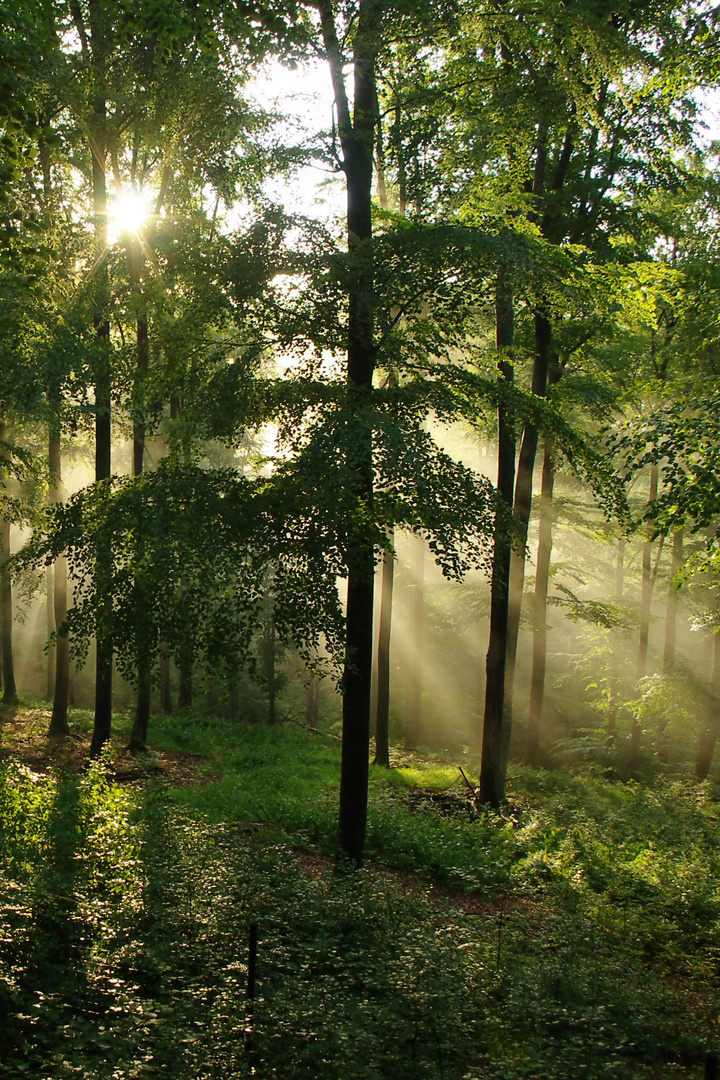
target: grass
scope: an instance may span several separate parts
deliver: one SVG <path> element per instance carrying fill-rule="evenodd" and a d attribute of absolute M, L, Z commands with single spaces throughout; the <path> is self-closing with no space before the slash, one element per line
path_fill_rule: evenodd
<path fill-rule="evenodd" d="M 77 750 L 45 746 L 43 713 L 37 709 L 4 721 L 0 795 L 0 1077 L 175 1078 L 264 1077 L 337 1079 L 558 1080 L 571 1077 L 697 1077 L 707 1052 L 718 1048 L 720 931 L 720 811 L 715 788 L 668 775 L 648 785 L 611 783 L 590 769 L 576 774 L 515 769 L 508 808 L 474 818 L 462 809 L 462 782 L 453 764 L 400 755 L 392 770 L 372 770 L 366 870 L 336 875 L 333 860 L 340 750 L 335 740 L 288 725 L 271 728 L 210 721 L 190 715 L 153 720 L 151 769 L 131 771 L 119 749 L 128 732 L 122 718 L 108 759 L 79 772 Z M 246 999 L 248 928 L 259 926 L 258 997 Z M 72 726 L 82 734 L 89 718 L 76 715 Z M 107 768 L 112 757 L 123 784 Z"/>

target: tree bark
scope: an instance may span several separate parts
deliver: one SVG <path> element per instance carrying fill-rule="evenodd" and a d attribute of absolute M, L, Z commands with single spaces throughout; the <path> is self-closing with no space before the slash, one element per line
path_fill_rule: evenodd
<path fill-rule="evenodd" d="M 532 502 L 534 470 L 539 436 L 536 426 L 525 424 L 518 461 L 513 507 L 524 552 L 512 556 L 510 574 L 508 626 L 507 631 L 506 664 L 501 746 L 503 785 L 507 764 L 513 719 L 513 699 L 515 671 L 525 574 L 525 547 L 527 540 Z M 540 397 L 546 397 L 551 357 L 551 329 L 549 320 L 543 312 L 537 310 L 534 316 L 535 350 L 531 388 L 533 394 Z"/>
<path fill-rule="evenodd" d="M 389 708 L 390 686 L 390 654 L 394 569 L 394 555 L 392 551 L 384 550 L 382 559 L 381 582 L 381 597 L 377 655 L 377 695 L 375 733 L 375 755 L 373 764 L 386 767 L 390 765 L 389 750 Z M 389 543 L 394 546 L 394 530 L 390 530 Z"/>
<path fill-rule="evenodd" d="M 329 0 L 321 0 L 318 6 L 324 44 L 332 79 L 346 182 L 348 248 L 354 271 L 348 294 L 347 365 L 349 406 L 360 415 L 370 406 L 374 363 L 374 335 L 371 189 L 377 108 L 375 69 L 383 7 L 377 0 L 359 0 L 353 48 L 354 96 L 352 117 L 344 82 L 343 59 L 338 41 L 332 6 Z M 366 834 L 373 627 L 374 554 L 372 545 L 357 526 L 348 539 L 347 563 L 348 567 L 345 654 L 343 677 L 342 738 L 339 822 L 339 851 L 358 866 L 362 861 Z M 363 423 L 354 453 L 355 469 L 352 494 L 363 511 L 361 518 L 371 514 L 373 498 L 373 450 L 371 428 Z"/>
<path fill-rule="evenodd" d="M 620 642 L 618 638 L 618 631 L 616 627 L 613 631 L 611 650 L 611 672 L 610 679 L 606 744 L 609 749 L 614 745 L 616 734 L 619 692 L 620 670 Z M 626 542 L 622 536 L 618 541 L 616 557 L 615 584 L 615 602 L 618 606 L 623 604 L 624 573 L 624 562 Z"/>
<path fill-rule="evenodd" d="M 699 738 L 695 769 L 695 775 L 699 782 L 705 780 L 709 774 L 720 724 L 718 713 L 720 706 L 720 631 L 716 628 L 714 634 L 713 668 L 711 682 L 712 699 L 708 706 L 708 718 Z"/>
<path fill-rule="evenodd" d="M 650 620 L 652 598 L 657 568 L 657 562 L 654 571 L 652 557 L 653 542 L 649 537 L 643 542 L 640 626 L 636 674 L 636 679 L 638 683 L 644 678 L 647 672 Z M 638 767 L 640 762 L 642 729 L 639 717 L 636 715 L 633 720 L 630 745 L 629 768 L 632 774 Z M 653 463 L 651 467 L 649 487 L 649 502 L 652 503 L 657 497 L 658 491 L 659 473 L 657 464 Z"/>
<path fill-rule="evenodd" d="M 51 701 L 54 693 L 55 671 L 55 645 L 52 639 L 55 630 L 54 607 L 54 574 L 52 565 L 47 565 L 46 570 L 46 626 L 47 636 L 46 671 L 46 678 L 45 701 Z"/>
<path fill-rule="evenodd" d="M 3 704 L 11 705 L 16 704 L 18 699 L 14 669 L 13 644 L 13 606 L 11 577 L 6 565 L 10 555 L 10 522 L 3 518 L 0 523 L 0 614 L 2 622 L 2 644 Z"/>
<path fill-rule="evenodd" d="M 56 635 L 55 656 L 55 670 L 52 712 L 48 734 L 61 736 L 69 733 L 68 713 L 69 697 L 69 641 L 66 624 L 67 616 L 67 557 L 63 554 L 55 559 L 53 578 L 53 618 Z M 59 418 L 53 417 L 50 425 L 48 444 L 49 470 L 49 495 L 52 503 L 59 504 L 65 500 L 61 469 L 61 434 Z M 56 407 L 59 403 L 59 389 L 54 387 L 49 397 Z"/>
<path fill-rule="evenodd" d="M 0 659 L 2 663 L 2 682 L 3 692 L 2 703 L 13 706 L 18 700 L 14 668 L 13 641 L 13 606 L 11 577 L 6 565 L 11 554 L 10 545 L 10 521 L 2 516 L 0 522 L 0 622 L 1 626 Z M 0 443 L 5 443 L 7 439 L 7 428 L 4 422 L 0 420 Z M 8 455 L 4 447 L 0 446 L 0 460 L 7 460 Z"/>
<path fill-rule="evenodd" d="M 318 726 L 319 718 L 319 679 L 317 675 L 313 674 L 309 683 L 306 704 L 305 720 L 308 727 L 315 728 Z"/>
<path fill-rule="evenodd" d="M 179 647 L 177 659 L 178 681 L 178 708 L 192 708 L 194 690 L 193 683 L 194 645 L 192 627 L 186 619 L 183 629 L 183 639 Z M 191 457 L 191 450 L 185 428 L 181 428 L 182 464 L 189 465 Z M 177 395 L 172 395 L 170 403 L 170 415 L 171 421 L 179 421 L 181 414 L 181 403 Z M 186 578 L 180 577 L 180 594 L 186 593 L 188 586 Z"/>
<path fill-rule="evenodd" d="M 136 579 L 136 586 L 140 591 L 137 602 L 136 637 L 139 644 L 136 661 L 138 682 L 133 726 L 128 750 L 134 753 L 146 750 L 151 703 L 152 662 L 156 641 L 150 638 L 147 606 L 141 597 L 142 582 Z M 136 479 L 142 475 L 144 466 L 146 427 L 144 412 L 143 392 L 149 369 L 149 342 L 147 313 L 143 306 L 138 315 L 136 325 L 136 360 L 133 390 L 134 404 L 133 427 L 133 475 Z M 134 237 L 128 248 L 131 276 L 136 289 L 140 295 L 138 280 L 140 271 L 141 253 L 139 242 Z M 142 529 L 138 529 L 137 557 L 138 567 L 142 566 L 143 542 Z"/>
<path fill-rule="evenodd" d="M 539 522 L 539 534 L 534 601 L 533 652 L 526 751 L 525 755 L 527 763 L 535 767 L 539 766 L 540 750 L 540 740 L 545 684 L 547 648 L 547 602 L 548 598 L 552 544 L 554 469 L 551 444 L 546 442 L 544 451 Z"/>
<path fill-rule="evenodd" d="M 670 574 L 666 606 L 664 646 L 663 653 L 663 671 L 666 675 L 672 672 L 675 656 L 676 635 L 678 607 L 678 591 L 675 584 L 675 579 L 683 560 L 683 530 L 676 530 L 673 534 Z M 669 715 L 666 709 L 661 715 L 658 721 L 657 734 L 657 747 L 658 757 L 661 762 L 666 763 L 668 759 L 668 749 L 665 737 L 669 722 Z"/>
<path fill-rule="evenodd" d="M 276 721 L 276 634 L 274 617 L 271 611 L 265 628 L 264 657 L 265 675 L 268 691 L 268 724 L 272 726 Z"/>
<path fill-rule="evenodd" d="M 410 565 L 412 581 L 412 591 L 410 611 L 411 658 L 408 733 L 408 745 L 412 748 L 416 748 L 420 745 L 423 735 L 423 683 L 422 674 L 423 670 L 425 625 L 424 580 L 425 544 L 420 536 L 412 536 Z"/>
<path fill-rule="evenodd" d="M 95 361 L 95 482 L 108 481 L 111 475 L 111 401 L 110 334 L 107 269 L 104 263 L 107 250 L 107 196 L 106 173 L 107 139 L 107 103 L 105 93 L 107 34 L 103 4 L 98 0 L 90 0 L 88 8 L 92 46 L 95 85 L 90 126 L 90 149 L 92 157 L 92 178 L 94 225 L 94 244 L 97 275 L 94 324 L 98 342 Z M 112 554 L 109 540 L 99 542 L 96 563 L 97 602 L 96 609 L 96 672 L 94 724 L 90 750 L 91 757 L 97 757 L 112 733 L 112 677 L 113 653 L 111 633 L 112 595 Z"/>
<path fill-rule="evenodd" d="M 390 765 L 389 748 L 390 659 L 392 612 L 393 607 L 395 554 L 386 550 L 382 556 L 380 576 L 381 599 L 377 631 L 376 650 L 377 662 L 371 697 L 371 733 L 375 738 L 375 754 L 373 764 L 385 767 Z M 386 185 L 382 125 L 376 93 L 374 105 L 376 117 L 377 145 L 377 170 L 378 196 L 381 207 L 389 211 L 389 203 Z M 385 382 L 387 386 L 393 388 L 397 386 L 397 379 L 392 371 Z M 395 532 L 393 527 L 389 537 L 390 546 L 394 549 Z M 401 213 L 405 213 L 405 198 L 401 196 Z"/>
<path fill-rule="evenodd" d="M 186 641 L 181 645 L 178 661 L 179 684 L 178 689 L 178 708 L 191 708 L 193 704 L 193 655 L 192 642 Z"/>
<path fill-rule="evenodd" d="M 171 714 L 173 710 L 172 696 L 171 691 L 171 677 L 170 658 L 168 646 L 165 642 L 161 642 L 159 649 L 159 667 L 160 689 L 160 708 L 161 712 L 167 715 Z"/>
<path fill-rule="evenodd" d="M 683 561 L 683 546 L 684 534 L 683 530 L 676 530 L 673 534 L 673 539 L 670 574 L 666 610 L 663 661 L 663 668 L 666 673 L 671 669 L 675 658 L 676 630 L 678 607 L 678 591 L 675 580 Z"/>
<path fill-rule="evenodd" d="M 505 795 L 505 770 L 503 758 L 502 736 L 508 635 L 510 566 L 512 547 L 504 516 L 499 509 L 496 513 L 491 584 L 490 632 L 486 663 L 486 683 L 484 709 L 479 801 L 483 804 L 497 807 Z M 497 366 L 500 388 L 513 382 L 514 372 L 511 355 L 514 337 L 513 297 L 505 273 L 498 274 L 496 290 L 496 341 L 499 357 Z M 515 476 L 515 438 L 512 414 L 508 403 L 501 395 L 498 408 L 498 492 L 508 508 L 512 505 Z"/>

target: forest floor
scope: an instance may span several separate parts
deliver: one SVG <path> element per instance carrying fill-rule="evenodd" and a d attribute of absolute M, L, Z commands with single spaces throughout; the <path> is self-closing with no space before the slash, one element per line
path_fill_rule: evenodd
<path fill-rule="evenodd" d="M 76 726 L 67 737 L 59 738 L 46 736 L 52 712 L 41 708 L 19 708 L 5 707 L 0 714 L 2 729 L 0 736 L 0 760 L 20 762 L 29 769 L 43 774 L 56 767 L 68 768 L 80 773 L 87 765 L 91 738 L 91 731 L 88 725 Z M 212 774 L 199 769 L 208 762 L 204 755 L 153 747 L 147 754 L 131 754 L 127 748 L 127 740 L 115 736 L 111 742 L 111 754 L 105 758 L 108 771 L 118 783 L 144 782 L 152 777 L 161 778 L 173 785 L 205 783 L 212 782 Z"/>
<path fill-rule="evenodd" d="M 72 737 L 47 740 L 48 713 L 42 707 L 0 710 L 0 1078 L 123 1080 L 138 1077 L 366 1080 L 556 1080 L 578 1077 L 700 1078 L 709 1053 L 717 1052 L 720 1021 L 720 808 L 715 783 L 696 784 L 679 772 L 627 785 L 607 780 L 596 767 L 550 772 L 514 769 L 512 798 L 501 813 L 473 813 L 457 765 L 473 776 L 473 764 L 397 750 L 391 770 L 372 769 L 366 867 L 362 872 L 338 873 L 333 856 L 340 752 L 336 740 L 289 725 L 251 726 L 191 715 L 153 719 L 151 753 L 133 759 L 125 750 L 129 721 L 119 716 L 112 745 L 99 762 L 88 766 L 90 715 L 72 713 Z M 248 998 L 249 942 L 257 927 L 256 995 Z"/>

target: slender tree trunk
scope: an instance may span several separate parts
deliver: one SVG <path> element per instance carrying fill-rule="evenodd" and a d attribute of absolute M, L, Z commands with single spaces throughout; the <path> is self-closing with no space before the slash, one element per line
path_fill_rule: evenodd
<path fill-rule="evenodd" d="M 425 544 L 420 536 L 412 536 L 410 564 L 412 583 L 412 592 L 410 606 L 410 632 L 411 654 L 408 734 L 408 745 L 412 748 L 417 748 L 423 739 L 423 711 L 422 707 L 425 624 L 424 580 Z"/>
<path fill-rule="evenodd" d="M 540 740 L 545 684 L 547 648 L 547 607 L 552 547 L 554 469 L 551 445 L 546 442 L 544 451 L 539 522 L 539 533 L 534 604 L 533 649 L 526 755 L 527 764 L 538 767 L 540 754 Z"/>
<path fill-rule="evenodd" d="M 695 769 L 696 778 L 700 781 L 706 779 L 709 773 L 720 724 L 720 630 L 715 629 L 714 638 L 713 668 L 711 681 L 712 699 L 708 707 L 708 718 L 699 738 Z"/>
<path fill-rule="evenodd" d="M 276 718 L 276 633 L 274 616 L 271 611 L 265 628 L 264 655 L 265 678 L 268 690 L 268 725 L 275 725 Z"/>
<path fill-rule="evenodd" d="M 130 752 L 143 752 L 146 748 L 151 704 L 152 662 L 156 641 L 150 637 L 148 611 L 141 594 L 142 582 L 136 579 L 136 586 L 140 591 L 137 603 L 137 618 L 136 637 L 139 644 L 136 661 L 138 685 L 133 726 L 129 746 Z M 133 475 L 136 479 L 142 475 L 144 466 L 146 427 L 144 412 L 143 392 L 149 369 L 148 313 L 142 309 L 138 315 L 136 329 L 136 362 L 133 391 L 134 401 L 133 436 Z M 131 275 L 137 287 L 141 257 L 139 241 L 134 240 L 129 247 Z M 139 528 L 137 542 L 137 560 L 140 567 L 143 562 L 142 556 L 143 536 Z"/>
<path fill-rule="evenodd" d="M 172 714 L 173 708 L 171 685 L 171 658 L 170 649 L 166 641 L 161 641 L 158 648 L 159 654 L 160 705 L 161 712 L 166 715 Z M 170 412 L 171 420 L 176 419 L 179 406 L 177 398 L 173 397 L 170 404 Z M 165 451 L 167 451 L 167 443 L 164 443 Z"/>
<path fill-rule="evenodd" d="M 0 657 L 2 665 L 3 704 L 14 705 L 18 700 L 14 669 L 13 642 L 13 606 L 11 577 L 6 565 L 11 553 L 10 544 L 10 521 L 2 516 L 0 522 L 0 622 L 1 626 Z M 0 443 L 7 442 L 7 428 L 4 422 L 0 420 Z M 8 455 L 4 448 L 0 445 L 0 461 L 6 460 Z"/>
<path fill-rule="evenodd" d="M 378 705 L 378 667 L 377 663 L 380 632 L 380 609 L 376 602 L 374 605 L 373 626 L 373 670 L 371 688 L 370 731 L 370 738 L 375 738 L 376 732 Z M 382 576 L 383 566 L 382 561 L 375 569 L 374 589 L 376 597 L 378 589 L 382 589 Z"/>
<path fill-rule="evenodd" d="M 377 661 L 375 678 L 372 685 L 371 732 L 375 737 L 375 755 L 373 764 L 389 768 L 389 751 L 390 659 L 392 612 L 393 606 L 395 561 L 393 552 L 383 551 L 380 574 L 381 600 L 377 630 L 376 651 Z M 385 175 L 382 123 L 376 96 L 374 106 L 377 128 L 377 168 L 378 196 L 381 207 L 385 210 L 390 210 Z M 397 379 L 392 371 L 388 376 L 386 385 L 391 388 L 397 387 Z M 394 528 L 390 530 L 389 542 L 394 549 L 395 533 Z M 392 309 L 392 316 L 396 318 L 399 314 L 397 309 Z M 401 199 L 401 213 L 405 212 L 404 199 Z"/>
<path fill-rule="evenodd" d="M 172 714 L 173 708 L 171 685 L 171 653 L 167 641 L 161 640 L 158 645 L 159 687 L 159 705 L 161 713 L 168 715 Z M 163 457 L 167 454 L 167 441 L 164 437 L 161 444 Z M 173 407 L 171 401 L 171 418 L 173 418 Z"/>
<path fill-rule="evenodd" d="M 333 85 L 346 184 L 348 248 L 355 272 L 348 296 L 347 371 L 349 405 L 359 417 L 370 407 L 374 359 L 374 283 L 371 197 L 377 106 L 375 68 L 383 6 L 375 0 L 361 0 L 353 42 L 354 102 L 351 116 L 345 85 L 343 61 L 330 0 L 318 0 L 322 33 Z M 356 865 L 363 861 L 367 816 L 373 624 L 374 548 L 358 526 L 348 538 L 348 573 L 343 701 L 339 833 L 339 850 Z M 371 425 L 362 423 L 354 450 L 353 495 L 364 517 L 372 515 L 373 491 L 373 447 Z"/>
<path fill-rule="evenodd" d="M 683 530 L 676 530 L 673 534 L 673 539 L 670 574 L 666 609 L 663 666 L 664 672 L 671 670 L 675 657 L 677 615 L 678 611 L 678 590 L 676 586 L 676 577 L 683 563 L 683 548 L 684 534 Z"/>
<path fill-rule="evenodd" d="M 381 597 L 377 657 L 377 708 L 375 730 L 375 751 L 374 764 L 386 767 L 390 765 L 389 750 L 389 707 L 390 685 L 390 654 L 392 611 L 394 568 L 394 553 L 387 550 L 383 552 L 381 578 Z M 390 530 L 389 543 L 394 546 L 394 530 Z"/>
<path fill-rule="evenodd" d="M 638 653 L 636 671 L 636 679 L 638 683 L 644 678 L 647 672 L 650 621 L 652 597 L 657 568 L 653 574 L 652 548 L 654 542 L 649 538 L 643 542 L 642 557 L 642 575 L 640 625 Z M 633 722 L 630 745 L 629 768 L 632 774 L 638 767 L 640 762 L 642 729 L 639 716 L 635 715 Z M 652 464 L 651 468 L 649 490 L 649 501 L 652 502 L 657 498 L 659 473 L 657 464 Z"/>
<path fill-rule="evenodd" d="M 306 704 L 305 720 L 308 727 L 317 728 L 319 720 L 319 679 L 317 675 L 313 674 L 309 683 Z"/>
<path fill-rule="evenodd" d="M 642 561 L 641 608 L 639 641 L 636 676 L 638 681 L 646 675 L 647 669 L 651 604 L 654 584 L 652 553 L 653 547 L 653 541 L 648 538 L 643 542 Z M 657 498 L 658 488 L 658 466 L 654 463 L 651 467 L 649 494 L 650 503 Z"/>
<path fill-rule="evenodd" d="M 49 702 L 53 697 L 55 677 L 55 655 L 56 651 L 54 642 L 52 638 L 55 629 L 54 608 L 54 573 L 52 565 L 46 567 L 46 629 L 47 643 L 46 666 L 46 679 L 45 700 Z"/>
<path fill-rule="evenodd" d="M 102 3 L 97 0 L 89 0 L 89 13 L 95 80 L 95 93 L 92 110 L 90 148 L 92 156 L 92 174 L 95 260 L 97 265 L 94 325 L 98 341 L 95 362 L 95 482 L 108 481 L 111 475 L 111 406 L 110 327 L 108 314 L 109 286 L 105 261 L 107 246 L 106 126 L 107 108 L 105 93 L 105 52 L 107 45 L 105 14 Z M 96 668 L 94 724 L 90 750 L 91 757 L 98 756 L 111 734 L 112 718 L 112 677 L 113 655 L 111 632 L 112 596 L 112 553 L 109 541 L 102 541 L 98 548 L 96 563 L 97 604 L 96 611 Z"/>
<path fill-rule="evenodd" d="M 63 642 L 53 638 L 64 624 L 67 616 L 67 567 L 64 555 L 56 559 L 55 565 L 47 567 L 47 635 L 48 641 L 46 697 L 53 705 L 48 734 L 65 734 L 69 731 L 67 713 L 69 670 L 69 645 L 66 634 Z M 51 419 L 48 428 L 48 442 L 49 498 L 51 503 L 61 502 L 64 497 L 61 472 L 61 423 L 60 419 L 61 389 L 59 380 L 51 380 L 46 394 Z M 43 206 L 45 222 L 50 229 L 56 208 L 52 180 L 51 155 L 45 137 L 41 133 L 38 140 L 39 157 L 43 179 Z"/>
<path fill-rule="evenodd" d="M 69 695 L 69 640 L 66 626 L 68 601 L 67 596 L 67 557 L 63 554 L 55 559 L 53 578 L 53 621 L 56 634 L 55 657 L 55 672 L 52 698 L 53 706 L 48 735 L 65 735 L 69 733 L 68 715 Z M 59 421 L 53 418 L 50 426 L 48 444 L 49 470 L 49 495 L 52 503 L 59 504 L 65 499 L 61 470 L 61 433 Z M 55 414 L 59 403 L 59 389 L 54 387 L 48 398 L 55 404 Z"/>
<path fill-rule="evenodd" d="M 486 664 L 486 678 L 479 799 L 482 804 L 498 806 L 505 795 L 505 774 L 502 739 L 508 632 L 510 563 L 512 547 L 505 516 L 499 508 L 496 513 L 491 584 L 490 632 Z M 514 337 L 513 300 L 509 284 L 502 272 L 498 277 L 496 292 L 496 340 L 499 356 L 497 368 L 500 388 L 513 382 L 514 374 L 511 353 Z M 512 413 L 509 405 L 501 394 L 498 411 L 498 492 L 508 508 L 512 505 L 515 476 L 515 440 Z"/>
<path fill-rule="evenodd" d="M 186 621 L 177 659 L 178 681 L 178 708 L 192 708 L 193 702 L 193 682 L 194 646 L 192 626 Z M 179 421 L 181 414 L 181 407 L 179 398 L 174 394 L 170 402 L 170 413 L 171 421 Z M 183 464 L 189 464 L 191 449 L 184 431 L 181 427 L 181 444 L 182 448 Z M 180 590 L 183 594 L 187 589 L 187 579 L 181 576 L 180 585 Z"/>
<path fill-rule="evenodd" d="M 239 718 L 239 704 L 238 681 L 237 675 L 233 674 L 228 679 L 228 714 L 231 721 L 236 722 Z"/>
<path fill-rule="evenodd" d="M 18 698 L 15 679 L 13 649 L 13 606 L 11 577 L 6 565 L 10 555 L 10 522 L 3 518 L 0 522 L 0 601 L 2 624 L 2 643 L 3 693 L 2 703 L 10 705 L 16 704 Z"/>
<path fill-rule="evenodd" d="M 619 692 L 620 670 L 620 644 L 617 627 L 612 633 L 611 658 L 611 670 L 609 694 L 607 732 L 606 743 L 608 748 L 614 745 L 616 734 Z M 626 542 L 622 536 L 618 541 L 616 559 L 615 584 L 615 602 L 618 606 L 623 604 L 624 573 L 624 562 Z"/>
<path fill-rule="evenodd" d="M 510 575 L 509 606 L 507 637 L 507 646 L 501 750 L 503 789 L 508 757 L 513 718 L 513 699 L 516 659 L 524 585 L 525 567 L 524 549 L 522 554 L 513 554 Z M 525 424 L 518 461 L 514 498 L 514 511 L 523 547 L 526 545 L 532 504 L 533 480 L 539 433 L 533 424 Z M 542 397 L 546 396 L 551 357 L 551 328 L 549 320 L 543 312 L 537 310 L 534 315 L 535 351 L 531 388 L 533 394 Z"/>
<path fill-rule="evenodd" d="M 193 684 L 193 653 L 192 642 L 188 641 L 182 643 L 178 660 L 178 673 L 179 677 L 178 688 L 178 708 L 192 708 L 194 691 Z"/>
<path fill-rule="evenodd" d="M 159 666 L 160 688 L 160 708 L 161 712 L 168 715 L 172 713 L 173 707 L 171 689 L 171 673 L 169 649 L 166 642 L 161 642 L 159 649 Z"/>
<path fill-rule="evenodd" d="M 668 675 L 673 669 L 675 656 L 676 630 L 678 607 L 678 592 L 675 581 L 676 576 L 681 567 L 683 559 L 683 530 L 676 530 L 673 534 L 670 575 L 666 607 L 664 644 L 663 655 L 663 672 Z M 668 759 L 668 749 L 665 736 L 669 722 L 669 714 L 665 709 L 658 720 L 657 737 L 658 759 L 665 764 Z"/>

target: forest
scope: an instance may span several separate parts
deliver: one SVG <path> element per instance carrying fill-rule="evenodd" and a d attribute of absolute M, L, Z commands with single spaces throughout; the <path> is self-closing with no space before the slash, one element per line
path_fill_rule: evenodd
<path fill-rule="evenodd" d="M 0 1078 L 268 1077 L 367 1080 L 558 1080 L 573 1077 L 717 1078 L 720 1047 L 720 776 L 714 755 L 720 716 L 720 9 L 700 0 L 1 0 L 0 30 Z"/>

